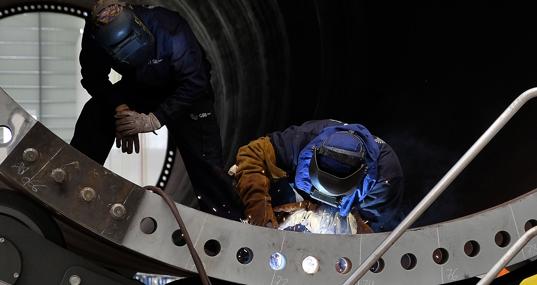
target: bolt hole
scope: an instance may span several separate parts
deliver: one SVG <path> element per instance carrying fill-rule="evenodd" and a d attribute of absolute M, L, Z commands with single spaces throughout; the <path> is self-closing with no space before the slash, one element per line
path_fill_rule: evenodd
<path fill-rule="evenodd" d="M 404 269 L 409 270 L 413 269 L 417 264 L 417 260 L 416 256 L 411 253 L 406 253 L 408 254 L 404 254 L 401 258 L 401 265 Z"/>
<path fill-rule="evenodd" d="M 495 236 L 495 243 L 500 247 L 505 247 L 510 244 L 511 239 L 509 233 L 505 231 L 499 231 Z"/>
<path fill-rule="evenodd" d="M 434 262 L 440 265 L 444 264 L 448 261 L 449 255 L 448 251 L 444 248 L 438 248 L 433 251 L 433 256 L 432 254 L 433 260 Z"/>
<path fill-rule="evenodd" d="M 186 241 L 182 232 L 180 228 L 172 233 L 172 241 L 176 246 L 180 246 L 181 247 L 185 245 L 186 245 Z"/>
<path fill-rule="evenodd" d="M 269 265 L 271 269 L 277 271 L 282 270 L 285 268 L 286 264 L 286 259 L 284 255 L 282 253 L 278 252 L 275 252 L 270 256 L 269 261 Z"/>
<path fill-rule="evenodd" d="M 370 269 L 371 272 L 376 273 L 380 273 L 384 269 L 385 263 L 383 259 L 381 257 L 380 259 L 376 261 L 376 262 Z"/>
<path fill-rule="evenodd" d="M 9 143 L 12 139 L 13 138 L 13 134 L 10 128 L 6 126 L 0 125 L 0 144 L 5 144 Z"/>
<path fill-rule="evenodd" d="M 343 274 L 347 274 L 352 268 L 352 263 L 349 258 L 345 257 L 340 257 L 336 263 L 335 268 L 338 273 Z"/>
<path fill-rule="evenodd" d="M 466 242 L 464 246 L 464 251 L 466 255 L 470 257 L 474 257 L 478 255 L 480 250 L 480 246 L 478 242 L 474 240 L 469 240 L 471 241 Z"/>
<path fill-rule="evenodd" d="M 250 264 L 253 259 L 253 251 L 249 248 L 245 247 L 238 249 L 236 256 L 239 263 L 244 264 Z"/>
<path fill-rule="evenodd" d="M 525 231 L 527 231 L 536 226 L 537 226 L 537 220 L 531 219 L 526 222 L 524 227 Z"/>
<path fill-rule="evenodd" d="M 206 242 L 204 246 L 204 250 L 207 255 L 213 257 L 219 254 L 220 250 L 221 250 L 221 246 L 219 242 L 217 240 L 211 239 Z"/>
<path fill-rule="evenodd" d="M 157 223 L 155 219 L 150 217 L 145 217 L 147 218 L 143 218 L 140 223 L 140 228 L 143 233 L 148 234 L 152 234 L 156 231 L 157 227 Z"/>

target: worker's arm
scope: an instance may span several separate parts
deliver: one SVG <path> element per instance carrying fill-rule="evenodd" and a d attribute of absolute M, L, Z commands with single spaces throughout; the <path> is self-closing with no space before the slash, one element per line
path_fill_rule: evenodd
<path fill-rule="evenodd" d="M 202 49 L 189 26 L 185 24 L 180 27 L 174 36 L 170 38 L 172 49 L 171 61 L 174 80 L 176 87 L 172 94 L 163 101 L 154 113 L 163 126 L 167 122 L 176 118 L 185 112 L 194 102 L 205 97 L 211 90 L 209 64 L 206 62 L 205 55 Z"/>
<path fill-rule="evenodd" d="M 115 108 L 125 103 L 118 87 L 113 85 L 110 81 L 108 77 L 111 70 L 111 60 L 109 56 L 96 42 L 91 36 L 91 24 L 88 19 L 83 35 L 81 51 L 79 57 L 81 68 L 81 84 L 86 89 L 90 96 L 108 105 L 112 108 Z"/>
<path fill-rule="evenodd" d="M 396 227 L 403 216 L 401 204 L 402 204 L 403 190 L 403 181 L 402 177 L 378 181 L 361 203 L 359 211 L 363 219 L 368 221 L 368 223 L 375 232 L 389 231 Z"/>
<path fill-rule="evenodd" d="M 274 149 L 268 137 L 262 137 L 240 148 L 237 155 L 237 163 L 238 168 L 235 175 L 236 188 L 242 201 L 245 206 L 245 215 L 248 219 L 249 223 L 262 226 L 271 226 L 275 228 L 278 226 L 271 203 L 271 196 L 269 195 L 270 177 L 284 175 L 280 170 L 275 167 L 275 158 Z"/>

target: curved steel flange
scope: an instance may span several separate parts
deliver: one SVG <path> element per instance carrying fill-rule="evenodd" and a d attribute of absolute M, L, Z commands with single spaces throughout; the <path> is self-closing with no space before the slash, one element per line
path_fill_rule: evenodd
<path fill-rule="evenodd" d="M 31 195 L 61 216 L 87 230 L 119 246 L 144 255 L 151 259 L 169 264 L 170 269 L 195 270 L 187 249 L 178 239 L 177 227 L 164 202 L 155 194 L 148 192 L 95 163 L 62 141 L 42 125 L 31 120 L 5 93 L 0 91 L 0 125 L 9 125 L 13 118 L 23 119 L 23 124 L 13 124 L 15 139 L 0 148 L 8 157 L 1 157 L 0 175 L 8 184 Z M 347 236 L 306 234 L 273 230 L 230 221 L 178 205 L 210 276 L 236 282 L 250 284 L 342 284 L 348 276 L 337 272 L 335 265 L 339 258 L 346 257 L 355 266 L 359 265 L 379 244 L 386 237 L 385 233 Z M 525 224 L 535 224 L 536 218 L 537 190 L 510 202 L 477 214 L 449 222 L 407 231 L 395 245 L 382 257 L 384 265 L 379 273 L 368 272 L 359 284 L 437 284 L 460 280 L 485 273 L 505 251 L 511 240 L 516 240 L 524 231 Z M 516 263 L 537 255 L 537 244 L 533 242 L 527 245 L 511 263 Z M 307 275 L 302 268 L 303 259 L 313 255 L 319 262 L 319 272 Z M 277 251 L 286 257 L 286 266 L 280 270 L 274 270 L 269 267 L 270 256 Z M 237 253 L 247 247 L 253 255 L 249 263 L 243 264 L 237 259 Z M 31 147 L 39 153 L 38 159 L 31 161 L 24 160 L 24 151 Z M 50 174 L 59 168 L 66 172 L 66 178 L 58 183 Z M 87 195 L 89 187 L 96 195 Z M 146 230 L 148 221 L 152 226 L 150 231 Z M 438 260 L 438 251 L 444 257 Z"/>
<path fill-rule="evenodd" d="M 0 126 L 8 128 L 12 139 L 5 143 L 0 142 L 0 161 L 4 160 L 7 156 L 33 126 L 37 121 L 30 115 L 19 105 L 13 100 L 0 88 Z"/>
<path fill-rule="evenodd" d="M 20 276 L 22 268 L 22 258 L 15 245 L 8 240 L 4 237 L 0 235 L 0 284 L 15 284 L 17 280 Z"/>

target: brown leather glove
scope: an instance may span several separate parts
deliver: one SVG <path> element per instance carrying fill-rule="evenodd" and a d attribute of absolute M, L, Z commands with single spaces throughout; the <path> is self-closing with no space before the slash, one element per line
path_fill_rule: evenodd
<path fill-rule="evenodd" d="M 271 203 L 271 199 L 268 194 L 269 180 L 264 174 L 250 174 L 242 177 L 238 186 L 239 188 L 243 189 L 241 199 L 245 205 L 244 213 L 249 223 L 256 225 L 277 228 L 279 225 L 273 211 Z"/>
<path fill-rule="evenodd" d="M 162 127 L 159 121 L 153 113 L 145 114 L 130 110 L 127 110 L 119 112 L 115 115 L 116 121 L 116 132 L 120 134 L 120 136 L 128 136 L 143 133 L 152 132 Z"/>
<path fill-rule="evenodd" d="M 133 150 L 137 153 L 141 152 L 140 151 L 140 146 L 138 134 L 121 137 L 119 134 L 116 134 L 116 146 L 117 148 L 121 148 L 123 153 L 125 153 L 132 154 Z"/>
<path fill-rule="evenodd" d="M 133 148 L 136 153 L 139 153 L 140 149 L 140 146 L 138 134 L 131 135 L 122 137 L 117 131 L 116 134 L 116 146 L 117 148 L 121 148 L 123 153 L 127 153 L 130 154 L 133 152 Z M 122 104 L 118 106 L 117 106 L 115 110 L 116 112 L 116 116 L 122 112 L 130 110 L 127 104 Z"/>
<path fill-rule="evenodd" d="M 374 233 L 374 232 L 371 227 L 367 224 L 367 221 L 364 221 L 356 208 L 350 211 L 352 212 L 349 214 L 353 215 L 357 223 L 357 234 L 363 234 L 370 233 Z"/>
<path fill-rule="evenodd" d="M 269 139 L 265 137 L 251 142 L 247 145 L 240 148 L 237 154 L 237 170 L 235 176 L 235 187 L 245 207 L 244 213 L 246 217 L 251 224 L 276 228 L 279 226 L 273 210 L 269 193 L 270 181 L 269 177 L 283 176 L 285 173 L 275 166 L 275 155 L 273 147 Z"/>
<path fill-rule="evenodd" d="M 305 200 L 306 201 L 291 203 L 285 204 L 278 206 L 273 209 L 275 213 L 281 213 L 279 212 L 287 213 L 291 213 L 301 209 L 303 209 L 307 211 L 316 211 L 319 206 L 318 204 Z"/>

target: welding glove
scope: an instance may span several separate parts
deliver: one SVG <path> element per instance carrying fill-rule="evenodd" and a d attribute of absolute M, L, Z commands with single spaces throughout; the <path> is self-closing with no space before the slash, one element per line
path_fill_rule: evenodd
<path fill-rule="evenodd" d="M 130 110 L 126 110 L 118 113 L 115 115 L 116 121 L 116 131 L 121 137 L 143 133 L 151 132 L 158 129 L 162 126 L 159 121 L 153 113 L 145 114 Z"/>
<path fill-rule="evenodd" d="M 269 184 L 269 180 L 264 174 L 250 174 L 242 177 L 237 185 L 241 190 L 239 191 L 242 200 L 245 205 L 245 209 L 244 212 L 248 222 L 249 223 L 254 225 L 277 228 L 279 226 L 271 204 L 271 198 L 268 192 Z"/>
<path fill-rule="evenodd" d="M 363 220 L 359 212 L 358 207 L 354 207 L 351 211 L 350 215 L 353 215 L 356 221 L 357 225 L 357 233 L 360 234 L 370 233 L 374 233 L 374 232 L 371 227 L 367 224 L 369 222 Z"/>
<path fill-rule="evenodd" d="M 121 148 L 123 153 L 126 153 L 131 154 L 134 148 L 135 153 L 139 153 L 140 147 L 139 141 L 138 134 L 122 137 L 117 131 L 116 133 L 116 146 L 117 148 Z M 128 106 L 126 104 L 122 104 L 115 108 L 116 114 L 116 116 L 122 112 L 130 110 Z"/>
<path fill-rule="evenodd" d="M 275 154 L 274 149 L 268 137 L 264 137 L 253 141 L 247 145 L 240 148 L 237 154 L 236 161 L 237 168 L 235 175 L 235 187 L 245 207 L 244 213 L 250 224 L 276 228 L 279 226 L 272 207 L 271 201 L 271 197 L 269 193 L 270 181 L 269 177 L 275 178 L 286 176 L 284 172 L 275 166 Z"/>
<path fill-rule="evenodd" d="M 134 148 L 135 153 L 139 153 L 140 149 L 140 146 L 138 134 L 130 135 L 122 137 L 117 134 L 116 135 L 116 146 L 117 148 L 121 148 L 123 153 L 133 154 L 132 153 Z"/>

